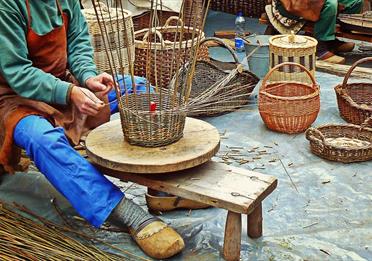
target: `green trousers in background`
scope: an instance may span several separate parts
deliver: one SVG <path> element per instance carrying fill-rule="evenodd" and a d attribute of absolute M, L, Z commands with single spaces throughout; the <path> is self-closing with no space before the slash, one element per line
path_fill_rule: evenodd
<path fill-rule="evenodd" d="M 338 9 L 338 4 L 344 5 L 345 9 L 341 12 L 343 13 L 352 14 L 356 14 L 361 12 L 363 5 L 363 0 L 326 0 L 323 8 L 320 15 L 320 19 L 315 23 L 314 30 L 314 36 L 317 40 L 324 41 L 328 41 L 335 40 L 336 21 Z"/>

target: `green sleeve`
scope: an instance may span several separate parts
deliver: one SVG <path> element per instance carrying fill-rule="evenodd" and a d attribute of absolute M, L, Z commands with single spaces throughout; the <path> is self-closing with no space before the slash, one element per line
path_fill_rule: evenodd
<path fill-rule="evenodd" d="M 84 86 L 87 79 L 93 76 L 97 75 L 96 67 L 93 58 L 93 49 L 91 45 L 87 24 L 83 15 L 80 9 L 79 1 L 73 1 L 73 5 L 71 8 L 72 17 L 71 17 L 68 30 L 68 58 L 69 68 L 74 76 L 75 76 L 81 85 Z"/>
<path fill-rule="evenodd" d="M 20 96 L 53 104 L 67 104 L 67 93 L 70 84 L 59 79 L 50 74 L 48 74 L 33 66 L 32 61 L 28 59 L 28 50 L 26 40 L 27 25 L 25 20 L 21 14 L 20 10 L 10 10 L 6 8 L 0 8 L 0 41 L 1 45 L 0 52 L 0 72 L 12 89 Z"/>

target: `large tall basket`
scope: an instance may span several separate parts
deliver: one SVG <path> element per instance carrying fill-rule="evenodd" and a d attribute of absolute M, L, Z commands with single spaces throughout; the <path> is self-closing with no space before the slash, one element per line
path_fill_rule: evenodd
<path fill-rule="evenodd" d="M 351 66 L 344 79 L 342 84 L 340 84 L 335 87 L 335 91 L 337 96 L 338 107 L 340 112 L 341 117 L 348 122 L 359 125 L 366 121 L 370 117 L 372 116 L 372 83 L 348 83 L 349 78 L 355 68 L 359 65 L 363 63 L 372 61 L 372 57 L 368 57 L 360 60 L 356 62 Z"/>
<path fill-rule="evenodd" d="M 123 62 L 124 73 L 128 73 L 129 63 L 128 56 L 132 62 L 135 58 L 134 31 L 131 11 L 125 10 L 122 11 L 115 8 L 109 8 L 102 2 L 98 1 L 96 4 L 101 6 L 97 8 L 99 19 L 104 27 L 108 32 L 108 39 L 104 40 L 111 45 L 109 46 L 112 50 L 114 59 L 113 63 L 116 65 Z M 103 37 L 107 38 L 106 35 L 102 35 L 99 23 L 97 20 L 97 16 L 93 8 L 86 9 L 83 9 L 82 12 L 87 22 L 92 44 L 94 51 L 94 60 L 98 70 L 102 72 L 110 72 L 110 62 L 107 58 Z M 127 38 L 127 42 L 123 40 Z"/>
<path fill-rule="evenodd" d="M 167 21 L 164 27 L 158 27 L 150 29 L 145 29 L 135 32 L 135 53 L 134 74 L 140 76 L 146 76 L 151 83 L 157 87 L 162 88 L 167 88 L 175 72 L 189 61 L 192 49 L 196 50 L 197 45 L 200 40 L 204 39 L 204 34 L 201 30 L 184 26 L 182 20 L 177 17 L 170 17 Z M 173 20 L 178 21 L 178 26 L 171 26 L 170 24 Z M 183 38 L 181 42 L 179 41 L 180 37 Z"/>
<path fill-rule="evenodd" d="M 264 122 L 269 129 L 280 132 L 287 133 L 299 133 L 305 131 L 316 119 L 320 109 L 320 103 L 319 86 L 310 72 L 303 66 L 299 64 L 286 62 L 276 66 L 270 70 L 263 80 L 259 93 L 259 100 L 258 104 L 259 108 L 259 112 Z M 268 84 L 268 81 L 273 72 L 281 68 L 292 66 L 298 67 L 306 73 L 313 83 L 310 84 L 293 81 L 276 81 Z"/>

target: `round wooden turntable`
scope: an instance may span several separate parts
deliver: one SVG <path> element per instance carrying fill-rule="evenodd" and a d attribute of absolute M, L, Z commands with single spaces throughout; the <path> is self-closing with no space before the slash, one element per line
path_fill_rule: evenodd
<path fill-rule="evenodd" d="M 220 143 L 220 137 L 216 128 L 208 123 L 203 121 L 191 118 L 187 118 L 185 123 L 184 136 L 178 142 L 162 147 L 150 148 L 131 145 L 125 140 L 122 132 L 120 120 L 112 121 L 102 125 L 89 133 L 86 140 L 86 150 L 90 160 L 94 163 L 106 168 L 119 171 L 131 173 L 146 174 L 168 173 L 186 169 L 200 165 L 208 161 L 216 154 L 219 149 Z"/>

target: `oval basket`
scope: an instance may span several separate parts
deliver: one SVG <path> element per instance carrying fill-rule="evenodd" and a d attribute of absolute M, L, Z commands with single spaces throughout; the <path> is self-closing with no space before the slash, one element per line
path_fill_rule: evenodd
<path fill-rule="evenodd" d="M 193 35 L 194 28 L 184 26 L 182 20 L 174 16 L 168 19 L 164 27 L 153 28 L 151 33 L 148 28 L 135 32 L 135 56 L 134 71 L 135 75 L 146 77 L 151 83 L 151 84 L 161 88 L 167 88 L 173 76 L 179 67 L 189 62 L 192 48 L 196 47 L 198 43 L 197 39 L 204 40 L 204 33 L 198 29 L 195 29 L 196 33 Z M 180 25 L 176 26 L 171 26 L 169 25 L 172 20 L 177 20 Z M 175 37 L 179 38 L 182 31 L 183 35 L 183 41 L 175 41 Z"/>
<path fill-rule="evenodd" d="M 351 66 L 349 70 L 345 76 L 343 83 L 336 86 L 335 88 L 340 116 L 345 120 L 350 123 L 359 125 L 363 123 L 368 118 L 372 116 L 372 83 L 347 83 L 352 72 L 358 65 L 363 63 L 372 61 L 372 57 L 368 57 L 360 60 L 356 62 Z"/>
<path fill-rule="evenodd" d="M 299 133 L 305 131 L 316 119 L 320 109 L 320 102 L 319 87 L 311 73 L 303 66 L 299 64 L 286 62 L 276 66 L 270 70 L 263 80 L 259 93 L 259 97 L 258 106 L 261 117 L 268 128 L 275 131 L 292 134 L 293 133 Z M 312 84 L 308 84 L 294 81 L 279 81 L 271 83 L 267 83 L 268 80 L 273 72 L 284 66 L 296 66 L 305 71 L 312 81 Z"/>
<path fill-rule="evenodd" d="M 161 96 L 159 93 L 131 94 L 121 97 L 120 116 L 123 133 L 125 138 L 129 144 L 147 147 L 154 147 L 165 146 L 175 142 L 182 138 L 186 119 L 186 110 L 181 106 L 175 106 L 172 102 L 172 98 L 168 92 L 163 91 Z M 158 104 L 156 110 L 152 111 L 150 107 L 151 102 Z"/>
<path fill-rule="evenodd" d="M 317 128 L 309 128 L 306 132 L 306 137 L 310 142 L 310 148 L 313 153 L 318 156 L 333 161 L 348 163 L 372 160 L 372 129 L 367 127 L 361 128 L 361 126 L 349 124 L 339 125 L 341 124 L 330 124 L 328 125 L 324 125 Z"/>
<path fill-rule="evenodd" d="M 102 15 L 98 15 L 99 23 L 94 8 L 83 9 L 82 12 L 87 22 L 92 45 L 94 50 L 94 60 L 98 70 L 102 72 L 107 72 L 111 73 L 111 68 L 109 59 L 107 59 L 107 54 L 105 50 L 105 42 L 110 44 L 110 48 L 113 54 L 115 64 L 119 65 L 122 60 L 123 63 L 124 73 L 128 73 L 129 64 L 134 62 L 135 57 L 134 30 L 131 11 L 123 10 L 123 13 L 119 12 L 114 8 L 108 8 L 104 3 L 97 1 L 97 11 Z M 107 34 L 102 35 L 99 22 L 103 25 Z M 124 19 L 123 20 L 123 14 L 124 12 Z M 120 47 L 120 52 L 118 51 Z"/>
<path fill-rule="evenodd" d="M 247 70 L 243 69 L 230 80 L 224 84 L 218 85 L 219 82 L 222 82 L 229 73 L 212 62 L 204 60 L 200 60 L 196 62 L 194 78 L 193 77 L 192 86 L 190 95 L 191 103 L 193 102 L 193 99 L 199 99 L 203 96 L 203 99 L 195 104 L 192 109 L 188 110 L 188 116 L 196 117 L 209 116 L 216 116 L 224 113 L 233 111 L 248 103 L 251 94 L 259 80 L 257 76 Z M 220 39 L 215 37 L 208 37 L 201 41 L 200 46 L 204 46 L 207 42 L 214 42 L 228 50 L 234 60 L 235 68 L 239 67 L 240 63 L 233 49 Z M 230 63 L 226 63 L 230 67 Z M 219 63 L 220 65 L 224 63 Z"/>

